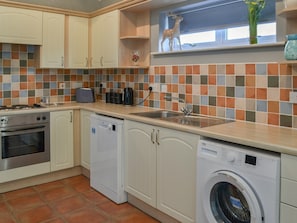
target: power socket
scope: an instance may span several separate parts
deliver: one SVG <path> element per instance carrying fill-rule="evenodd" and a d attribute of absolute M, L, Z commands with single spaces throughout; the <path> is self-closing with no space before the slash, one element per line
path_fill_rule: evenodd
<path fill-rule="evenodd" d="M 59 89 L 65 89 L 65 83 L 64 82 L 60 82 L 59 85 Z"/>
<path fill-rule="evenodd" d="M 289 95 L 289 99 L 290 103 L 292 103 L 296 104 L 297 102 L 297 91 L 291 91 Z"/>

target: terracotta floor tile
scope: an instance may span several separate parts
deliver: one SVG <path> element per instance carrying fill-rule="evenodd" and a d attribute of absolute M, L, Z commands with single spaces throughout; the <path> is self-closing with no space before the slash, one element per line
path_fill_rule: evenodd
<path fill-rule="evenodd" d="M 74 195 L 75 193 L 75 192 L 72 188 L 64 186 L 65 187 L 60 187 L 52 189 L 42 192 L 41 193 L 47 201 L 51 201 L 64 198 L 70 196 Z"/>
<path fill-rule="evenodd" d="M 89 182 L 89 179 L 86 177 L 82 175 L 78 175 L 80 176 L 76 176 L 68 178 L 62 180 L 63 183 L 67 184 L 71 184 L 71 185 L 86 181 L 87 182 Z"/>
<path fill-rule="evenodd" d="M 60 181 L 53 181 L 55 182 L 44 183 L 46 184 L 36 185 L 34 188 L 38 191 L 44 191 L 60 187 L 62 187 L 65 185 Z"/>
<path fill-rule="evenodd" d="M 11 212 L 9 208 L 5 202 L 0 202 L 0 214 L 10 214 Z"/>
<path fill-rule="evenodd" d="M 7 214 L 0 214 L 0 223 L 16 223 L 16 221 L 13 215 Z"/>
<path fill-rule="evenodd" d="M 84 197 L 85 197 L 90 201 L 95 204 L 97 204 L 108 201 L 111 202 L 110 200 L 103 195 L 92 189 L 92 190 L 85 192 L 82 193 Z"/>
<path fill-rule="evenodd" d="M 114 216 L 118 216 L 135 212 L 139 212 L 138 209 L 137 209 L 131 205 L 127 203 L 122 204 L 118 205 L 113 202 L 109 201 L 108 201 L 97 205 L 98 208 L 108 214 Z"/>
<path fill-rule="evenodd" d="M 65 223 L 65 221 L 63 219 L 59 218 L 53 218 L 55 219 L 46 220 L 41 223 Z"/>
<path fill-rule="evenodd" d="M 69 197 L 61 200 L 55 201 L 53 204 L 54 209 L 58 211 L 58 212 L 62 214 L 70 212 L 83 208 L 87 206 L 90 206 L 90 202 L 85 199 L 81 196 L 76 195 L 76 196 Z"/>
<path fill-rule="evenodd" d="M 124 216 L 123 215 L 119 217 L 116 218 L 116 222 L 119 223 L 158 223 L 160 222 L 156 220 L 145 214 L 141 212 L 136 213 L 128 214 Z"/>
<path fill-rule="evenodd" d="M 81 223 L 85 222 L 96 223 L 105 223 L 109 222 L 108 217 L 101 214 L 99 212 L 94 209 L 90 208 L 85 208 L 87 209 L 80 210 L 76 212 L 66 215 L 65 218 L 66 219 L 68 223 Z"/>
<path fill-rule="evenodd" d="M 78 182 L 74 184 L 71 184 L 71 187 L 75 190 L 79 192 L 82 192 L 91 190 L 89 181 L 84 181 L 86 180 L 79 182 Z"/>
<path fill-rule="evenodd" d="M 48 206 L 45 205 L 40 207 L 31 209 L 18 214 L 17 216 L 20 222 L 23 223 L 39 223 L 43 221 L 45 221 L 54 217 L 54 214 L 52 210 L 49 206 Z"/>
<path fill-rule="evenodd" d="M 7 200 L 16 198 L 24 196 L 36 194 L 37 192 L 33 189 L 35 188 L 29 187 L 27 188 L 21 189 L 5 193 L 4 195 L 3 193 L 4 198 L 7 199 Z"/>
<path fill-rule="evenodd" d="M 10 206 L 15 210 L 22 210 L 35 207 L 44 205 L 45 204 L 43 200 L 42 200 L 38 194 L 32 194 L 34 195 L 29 195 L 20 197 L 18 198 L 12 199 L 7 201 Z"/>

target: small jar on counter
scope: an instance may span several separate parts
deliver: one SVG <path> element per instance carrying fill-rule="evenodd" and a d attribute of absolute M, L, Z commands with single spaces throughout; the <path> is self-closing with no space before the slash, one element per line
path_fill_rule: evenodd
<path fill-rule="evenodd" d="M 290 60 L 297 60 L 297 34 L 289 34 L 291 35 L 287 35 L 287 41 L 285 46 L 284 53 L 285 59 Z"/>

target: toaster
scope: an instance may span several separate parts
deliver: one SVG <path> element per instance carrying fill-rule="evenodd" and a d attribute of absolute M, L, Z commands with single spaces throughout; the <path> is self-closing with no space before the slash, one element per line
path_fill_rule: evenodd
<path fill-rule="evenodd" d="M 77 89 L 76 90 L 76 101 L 80 103 L 90 103 L 95 102 L 95 99 L 94 90 L 90 88 L 79 88 Z"/>

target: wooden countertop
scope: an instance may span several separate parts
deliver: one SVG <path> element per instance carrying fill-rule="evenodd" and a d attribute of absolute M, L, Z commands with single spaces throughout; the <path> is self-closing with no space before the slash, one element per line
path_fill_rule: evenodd
<path fill-rule="evenodd" d="M 97 102 L 95 103 L 66 103 L 62 105 L 54 105 L 44 108 L 29 110 L 25 110 L 9 112 L 9 114 L 16 114 L 34 112 L 43 112 L 70 109 L 82 109 L 106 115 L 145 123 L 192 133 L 203 136 L 240 144 L 276 152 L 294 155 L 297 155 L 297 130 L 288 128 L 270 126 L 262 124 L 258 124 L 238 121 L 202 128 L 167 122 L 161 120 L 142 117 L 132 115 L 129 113 L 157 110 L 150 108 L 144 107 L 128 106 L 112 104 L 107 104 L 103 102 Z M 7 111 L 1 111 L 0 115 L 8 114 Z"/>

